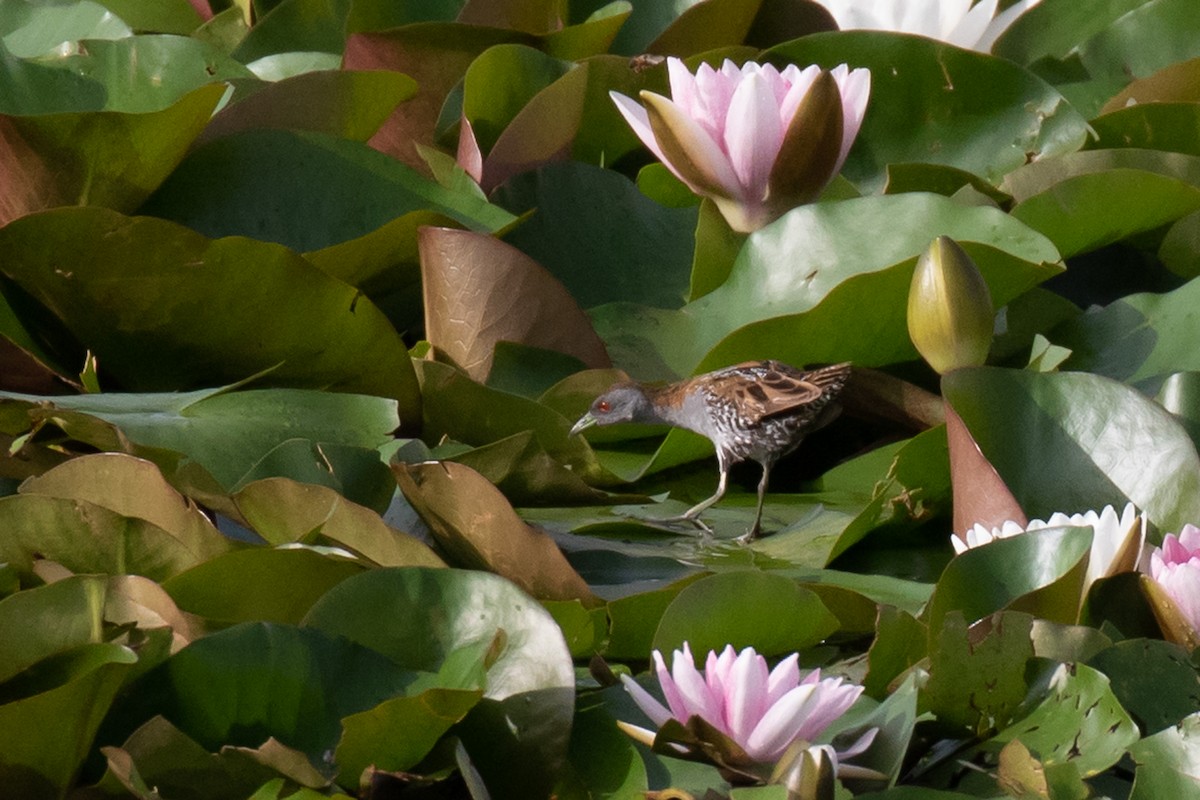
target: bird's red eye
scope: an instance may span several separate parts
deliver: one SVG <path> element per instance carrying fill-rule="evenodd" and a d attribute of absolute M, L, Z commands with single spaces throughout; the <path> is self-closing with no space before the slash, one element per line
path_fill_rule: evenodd
<path fill-rule="evenodd" d="M 602 413 L 608 413 L 611 409 L 611 404 L 607 401 L 602 400 L 596 403 L 596 410 Z"/>

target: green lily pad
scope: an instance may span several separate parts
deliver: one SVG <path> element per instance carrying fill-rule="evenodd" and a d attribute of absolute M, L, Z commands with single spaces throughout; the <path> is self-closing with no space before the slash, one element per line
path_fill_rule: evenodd
<path fill-rule="evenodd" d="M 203 86 L 228 81 L 258 81 L 253 73 L 212 46 L 191 37 L 158 35 L 139 35 L 116 40 L 91 40 L 81 52 L 21 61 L 6 55 L 0 81 L 5 87 L 0 104 L 0 111 L 13 114 L 38 114 L 87 111 L 113 111 L 129 113 L 144 113 L 162 110 L 172 105 L 185 95 Z"/>
<path fill-rule="evenodd" d="M 265 14 L 260 8 L 253 27 L 232 55 L 241 62 L 248 63 L 265 56 L 288 51 L 309 51 L 341 53 L 344 47 L 347 17 L 352 4 L 350 0 L 281 0 L 271 4 Z"/>
<path fill-rule="evenodd" d="M 819 64 L 828 69 L 842 63 L 871 69 L 872 95 L 857 143 L 846 162 L 844 174 L 866 191 L 881 188 L 888 163 L 929 162 L 955 167 L 997 183 L 1001 177 L 1031 158 L 1047 158 L 1075 151 L 1087 137 L 1086 121 L 1053 87 L 1010 61 L 962 49 L 927 38 L 872 31 L 849 31 L 817 34 L 772 48 L 763 55 L 773 63 Z"/>
<path fill-rule="evenodd" d="M 1193 102 L 1160 102 L 1135 105 L 1106 113 L 1092 120 L 1091 124 L 1098 137 L 1090 146 L 1098 149 L 1128 147 L 1167 151 L 1200 156 L 1200 106 Z"/>
<path fill-rule="evenodd" d="M 1015 612 L 1004 612 L 983 622 L 983 630 L 971 629 L 959 611 L 952 611 L 930 628 L 929 678 L 923 692 L 923 700 L 942 723 L 981 735 L 1010 723 L 1027 693 L 1026 664 L 1034 654 L 1030 636 L 1032 616 Z"/>
<path fill-rule="evenodd" d="M 1129 238 L 1139 233 L 1155 230 L 1200 208 L 1200 157 L 1130 148 L 1111 150 L 1091 150 L 1028 166 L 1008 175 L 1002 186 L 1018 200 L 1012 215 L 1050 238 L 1065 258 Z M 1110 201 L 1115 196 L 1126 198 L 1129 204 L 1117 206 Z"/>
<path fill-rule="evenodd" d="M 1010 606 L 1033 593 L 1061 583 L 1064 591 L 1054 598 L 1063 604 L 1055 608 L 1042 608 L 1039 617 L 1073 622 L 1077 615 L 1086 560 L 1092 543 L 1091 531 L 1086 528 L 1059 527 L 1032 531 L 1021 535 L 996 540 L 984 546 L 971 549 L 952 560 L 940 577 L 927 609 L 926 618 L 931 630 L 937 631 L 948 612 L 960 612 L 971 623 Z"/>
<path fill-rule="evenodd" d="M 63 44 L 76 43 L 84 39 L 117 39 L 132 35 L 130 28 L 119 17 L 112 14 L 103 5 L 86 0 L 70 4 L 14 2 L 8 5 L 0 19 L 0 41 L 8 52 L 20 58 L 29 58 L 51 53 Z"/>
<path fill-rule="evenodd" d="M 365 141 L 371 137 L 398 105 L 415 95 L 416 83 L 402 74 L 381 71 L 361 72 L 334 69 L 309 72 L 270 83 L 226 106 L 212 120 L 204 132 L 204 141 L 250 129 L 273 128 L 322 132 L 347 139 Z"/>
<path fill-rule="evenodd" d="M 225 489 L 232 489 L 270 451 L 302 432 L 312 440 L 372 449 L 386 443 L 399 423 L 395 401 L 376 397 L 305 390 L 275 389 L 229 392 L 217 388 L 188 393 L 128 394 L 111 393 L 47 398 L 0 392 L 0 407 L 11 408 L 24 419 L 21 433 L 30 426 L 51 423 L 73 439 L 105 451 L 128 451 L 155 461 L 165 474 L 189 469 L 168 451 L 183 454 L 212 475 Z"/>
<path fill-rule="evenodd" d="M 480 572 L 405 568 L 367 572 L 341 583 L 316 603 L 304 624 L 367 646 L 412 669 L 435 669 L 453 649 L 472 643 L 501 642 L 488 669 L 485 697 L 457 729 L 470 757 L 494 795 L 529 796 L 548 794 L 556 772 L 565 761 L 574 702 L 574 676 L 570 655 L 557 625 L 542 607 L 502 577 Z M 540 764 L 534 774 L 526 768 L 529 763 Z"/>
<path fill-rule="evenodd" d="M 119 111 L 97 111 L 25 115 L 5 115 L 0 123 L 7 131 L 0 139 L 0 176 L 8 187 L 8 197 L 0 211 L 0 223 L 43 209 L 61 205 L 98 205 L 132 213 L 183 159 L 188 147 L 204 128 L 225 91 L 223 86 L 210 85 L 197 88 L 163 109 L 142 113 Z"/>
<path fill-rule="evenodd" d="M 1091 310 L 1054 328 L 1050 335 L 1055 343 L 1070 349 L 1072 353 L 1064 365 L 1068 369 L 1092 372 L 1132 384 L 1147 391 L 1156 391 L 1166 377 L 1176 372 L 1200 370 L 1200 361 L 1185 328 L 1200 295 L 1200 282 L 1190 281 L 1178 289 L 1163 294 L 1143 293 L 1129 295 L 1103 308 Z"/>
<path fill-rule="evenodd" d="M 613 171 L 575 162 L 546 166 L 510 180 L 494 193 L 493 200 L 516 215 L 535 208 L 533 218 L 506 234 L 505 240 L 529 255 L 559 279 L 585 310 L 605 303 L 626 300 L 661 308 L 679 308 L 688 290 L 697 213 L 693 208 L 667 208 L 647 198 L 627 179 Z"/>
<path fill-rule="evenodd" d="M 227 745 L 257 747 L 271 737 L 306 754 L 313 764 L 322 764 L 340 736 L 342 717 L 372 708 L 390 697 L 403 695 L 418 676 L 369 648 L 316 630 L 271 623 L 243 623 L 195 641 L 139 680 L 133 693 L 113 717 L 113 730 L 129 731 L 158 713 L 166 717 L 210 752 Z"/>
<path fill-rule="evenodd" d="M 208 239 L 171 222 L 142 217 L 130 218 L 102 208 L 74 208 L 40 212 L 4 227 L 0 244 L 6 255 L 2 271 L 49 309 L 73 335 L 93 352 L 108 374 L 131 390 L 172 390 L 230 383 L 272 367 L 271 381 L 398 398 L 405 420 L 414 417 L 420 401 L 406 348 L 381 313 L 351 287 L 333 279 L 284 247 L 242 238 Z M 53 265 L 71 264 L 66 273 Z"/>
<path fill-rule="evenodd" d="M 396 218 L 418 210 L 432 210 L 450 217 L 471 229 L 490 232 L 513 222 L 513 216 L 472 194 L 448 190 L 363 143 L 314 132 L 274 130 L 249 130 L 211 141 L 195 149 L 147 201 L 140 213 L 176 221 L 210 237 L 242 235 L 277 242 L 302 252 L 322 249 L 364 236 Z"/>
<path fill-rule="evenodd" d="M 1062 664 L 1049 673 L 1044 699 L 1032 712 L 999 733 L 989 745 L 1020 741 L 1046 765 L 1071 763 L 1077 767 L 1081 776 L 1090 777 L 1112 766 L 1139 737 L 1138 729 L 1113 694 L 1107 676 L 1083 664 Z"/>
<path fill-rule="evenodd" d="M 721 651 L 728 643 L 738 650 L 748 646 L 767 656 L 788 654 L 818 643 L 838 628 L 838 621 L 815 593 L 782 576 L 752 571 L 736 571 L 713 575 L 699 580 L 685 587 L 664 610 L 652 642 L 653 649 L 666 653 L 688 642 L 694 652 Z M 771 608 L 770 614 L 760 613 L 765 608 Z"/>
<path fill-rule="evenodd" d="M 1055 512 L 1078 513 L 1133 501 L 1162 530 L 1178 530 L 1190 520 L 1200 519 L 1200 459 L 1186 431 L 1161 406 L 1132 389 L 1101 376 L 1083 373 L 1042 374 L 985 367 L 955 371 L 943 379 L 943 391 L 1029 517 L 1045 519 Z"/>
<path fill-rule="evenodd" d="M 1200 790 L 1200 777 L 1196 777 L 1196 764 L 1200 762 L 1200 715 L 1193 714 L 1183 720 L 1179 726 L 1167 729 L 1134 743 L 1130 747 L 1130 753 L 1138 765 L 1132 792 L 1130 796 L 1131 800 L 1151 800 L 1162 797 L 1186 797 Z"/>
<path fill-rule="evenodd" d="M 1142 639 L 1132 639 L 1117 643 L 1089 658 L 1087 664 L 1108 676 L 1115 696 L 1138 724 L 1140 730 L 1147 736 L 1175 726 L 1195 711 L 1200 698 L 1200 679 L 1185 650 L 1177 645 L 1161 641 Z"/>
<path fill-rule="evenodd" d="M 78 770 L 91 750 L 100 722 L 137 657 L 128 647 L 110 643 L 87 644 L 87 656 L 71 670 L 64 683 L 56 688 L 0 705 L 0 752 L 4 753 L 0 770 L 4 774 L 6 791 L 22 797 L 43 797 L 64 796 Z M 56 720 L 55 725 L 45 725 L 46 720 Z"/>
<path fill-rule="evenodd" d="M 162 584 L 181 610 L 220 624 L 254 621 L 298 623 L 322 594 L 342 581 L 363 571 L 364 567 L 351 559 L 320 554 L 306 549 L 278 549 L 255 548 L 232 552 L 208 560 L 174 576 Z"/>

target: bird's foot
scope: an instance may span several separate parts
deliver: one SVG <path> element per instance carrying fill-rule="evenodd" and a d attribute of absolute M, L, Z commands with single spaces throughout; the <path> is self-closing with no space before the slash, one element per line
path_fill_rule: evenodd
<path fill-rule="evenodd" d="M 714 532 L 711 527 L 701 520 L 698 515 L 684 514 L 669 517 L 653 518 L 647 519 L 647 521 L 669 525 L 681 523 L 685 523 L 697 529 L 702 535 L 712 536 Z"/>
<path fill-rule="evenodd" d="M 741 536 L 737 537 L 736 541 L 740 544 L 744 545 L 749 544 L 758 539 L 761 534 L 761 529 L 757 524 L 755 526 L 746 531 L 746 533 Z"/>

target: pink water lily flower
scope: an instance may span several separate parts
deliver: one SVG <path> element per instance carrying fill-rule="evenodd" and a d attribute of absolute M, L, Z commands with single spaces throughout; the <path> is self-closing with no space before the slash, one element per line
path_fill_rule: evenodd
<path fill-rule="evenodd" d="M 738 653 L 729 645 L 719 654 L 713 650 L 708 654 L 704 671 L 697 670 L 688 644 L 675 651 L 670 673 L 659 650 L 652 653 L 658 678 L 669 708 L 664 706 L 628 676 L 621 676 L 624 687 L 644 713 L 659 727 L 673 718 L 683 724 L 698 716 L 739 745 L 753 762 L 773 763 L 797 740 L 811 742 L 852 706 L 863 691 L 862 687 L 844 683 L 842 677 L 821 679 L 820 670 L 814 670 L 801 677 L 797 653 L 789 656 L 769 671 L 765 658 L 749 647 Z M 855 754 L 867 746 L 873 732 L 854 746 Z"/>
<path fill-rule="evenodd" d="M 749 62 L 740 67 L 727 59 L 718 71 L 703 63 L 694 76 L 677 57 L 667 61 L 672 99 L 647 91 L 639 93 L 644 105 L 614 91 L 609 94 L 638 137 L 676 176 L 698 194 L 711 198 L 734 231 L 755 231 L 797 205 L 814 200 L 829 181 L 838 173 L 862 124 L 870 89 L 870 72 L 865 69 L 850 70 L 843 64 L 827 72 L 814 65 L 803 69 L 791 64 L 780 71 L 772 65 Z"/>
<path fill-rule="evenodd" d="M 1161 548 L 1156 548 L 1150 553 L 1149 572 L 1152 579 L 1162 587 L 1194 631 L 1200 632 L 1200 528 L 1187 523 L 1178 535 L 1166 534 Z"/>

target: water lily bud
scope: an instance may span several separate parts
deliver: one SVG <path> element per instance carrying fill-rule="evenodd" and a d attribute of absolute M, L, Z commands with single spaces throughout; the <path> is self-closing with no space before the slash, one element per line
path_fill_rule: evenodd
<path fill-rule="evenodd" d="M 934 240 L 918 260 L 910 288 L 907 313 L 909 335 L 917 350 L 938 373 L 943 374 L 962 367 L 979 366 L 986 361 L 993 334 L 994 312 L 988 288 L 974 262 L 954 240 L 945 235 Z"/>

